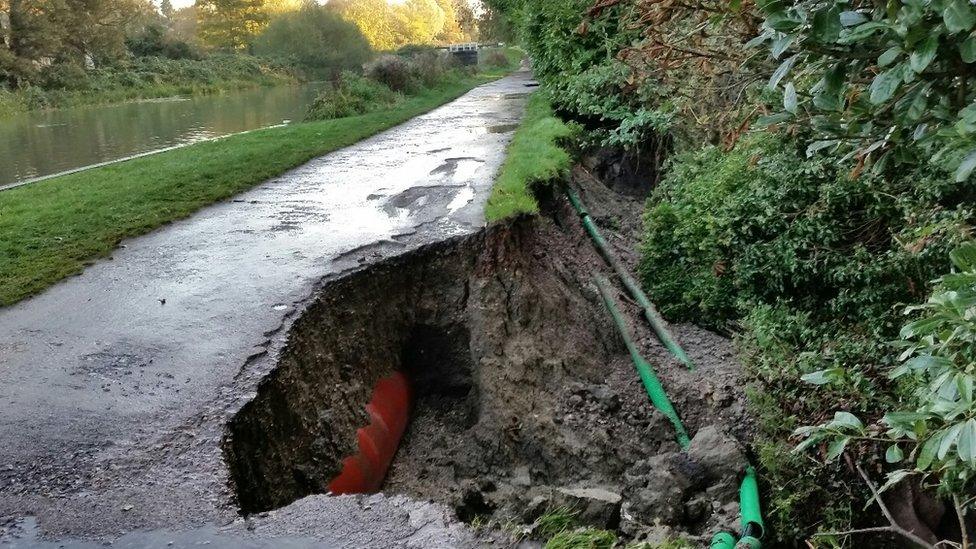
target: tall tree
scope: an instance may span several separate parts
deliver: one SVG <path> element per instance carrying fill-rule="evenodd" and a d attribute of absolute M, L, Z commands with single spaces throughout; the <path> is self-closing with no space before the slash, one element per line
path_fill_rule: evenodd
<path fill-rule="evenodd" d="M 464 34 L 461 28 L 458 18 L 458 13 L 456 9 L 457 0 L 436 0 L 436 3 L 444 14 L 444 20 L 441 29 L 435 37 L 438 42 L 445 43 L 458 43 L 464 41 Z"/>
<path fill-rule="evenodd" d="M 9 48 L 9 44 L 8 40 L 10 23 L 9 22 L 10 5 L 9 0 L 0 0 L 0 48 Z"/>
<path fill-rule="evenodd" d="M 160 7 L 160 11 L 168 20 L 172 18 L 175 10 L 172 4 L 171 0 L 162 0 Z"/>
<path fill-rule="evenodd" d="M 328 7 L 334 10 L 348 20 L 356 24 L 369 41 L 373 48 L 380 51 L 391 50 L 400 45 L 394 30 L 395 23 L 392 9 L 386 0 L 330 0 Z"/>
<path fill-rule="evenodd" d="M 199 35 L 199 20 L 196 6 L 191 5 L 186 7 L 175 10 L 170 20 L 170 24 L 174 36 L 180 40 L 198 47 L 202 45 Z"/>
<path fill-rule="evenodd" d="M 403 3 L 394 6 L 395 29 L 398 45 L 415 44 L 432 44 L 443 29 L 446 18 L 444 11 L 436 0 L 407 0 Z"/>
<path fill-rule="evenodd" d="M 453 5 L 455 14 L 455 18 L 461 30 L 461 32 L 465 40 L 474 40 L 478 38 L 478 19 L 474 9 L 468 0 L 453 0 Z"/>
<path fill-rule="evenodd" d="M 28 60 L 37 60 L 44 57 L 53 57 L 60 50 L 66 30 L 63 20 L 67 13 L 68 7 L 60 0 L 47 1 L 41 0 L 8 0 L 8 15 L 9 27 L 7 41 L 12 55 Z"/>
<path fill-rule="evenodd" d="M 196 4 L 200 37 L 205 44 L 218 49 L 241 51 L 248 48 L 253 38 L 266 28 L 270 18 L 264 7 L 264 0 L 197 0 Z"/>
<path fill-rule="evenodd" d="M 125 54 L 125 30 L 130 23 L 140 18 L 157 17 L 155 6 L 148 0 L 62 0 L 66 10 L 52 13 L 52 18 L 62 35 L 62 48 L 58 56 L 80 63 L 90 60 L 98 62 L 115 60 Z"/>

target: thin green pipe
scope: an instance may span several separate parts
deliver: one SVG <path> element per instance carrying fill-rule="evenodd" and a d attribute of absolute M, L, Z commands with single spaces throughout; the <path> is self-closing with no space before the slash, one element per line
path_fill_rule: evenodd
<path fill-rule="evenodd" d="M 729 533 L 721 532 L 712 537 L 710 549 L 761 549 L 761 539 L 764 534 L 764 525 L 761 514 L 758 486 L 755 469 L 751 465 L 747 465 L 744 477 L 741 482 L 739 491 L 740 509 L 741 535 L 738 541 Z"/>
<path fill-rule="evenodd" d="M 604 276 L 596 275 L 595 280 L 602 298 L 626 346 L 635 367 L 640 377 L 653 405 L 669 419 L 676 432 L 676 438 L 680 446 L 685 450 L 690 444 L 689 436 L 652 367 L 640 354 L 630 335 L 623 317 L 612 295 L 609 283 Z"/>
<path fill-rule="evenodd" d="M 673 355 L 690 369 L 694 369 L 694 365 L 683 349 L 676 341 L 668 328 L 666 322 L 634 279 L 612 251 L 577 194 L 568 185 L 565 190 L 570 202 L 580 217 L 583 225 L 601 255 L 617 274 L 627 291 L 642 309 L 645 316 L 658 338 Z"/>
<path fill-rule="evenodd" d="M 719 532 L 713 537 L 710 545 L 710 549 L 734 549 L 736 544 L 735 538 L 731 533 L 725 532 Z"/>
<path fill-rule="evenodd" d="M 746 467 L 746 474 L 740 485 L 740 512 L 742 532 L 742 536 L 739 541 L 740 546 L 744 544 L 750 548 L 757 549 L 760 545 L 760 540 L 764 534 L 765 527 L 762 519 L 758 485 L 755 469 L 750 465 Z"/>

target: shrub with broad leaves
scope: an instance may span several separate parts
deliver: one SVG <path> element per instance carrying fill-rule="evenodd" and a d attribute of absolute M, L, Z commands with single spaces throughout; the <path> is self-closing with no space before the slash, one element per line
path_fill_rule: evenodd
<path fill-rule="evenodd" d="M 966 243 L 950 253 L 955 271 L 940 278 L 931 298 L 924 304 L 906 308 L 906 314 L 919 314 L 918 318 L 902 328 L 897 346 L 901 348 L 900 365 L 890 371 L 889 378 L 905 383 L 911 394 L 903 407 L 887 413 L 876 423 L 867 425 L 850 412 L 838 411 L 829 423 L 799 428 L 794 434 L 805 438 L 796 449 L 802 451 L 827 442 L 827 460 L 837 459 L 853 441 L 882 442 L 886 445 L 885 460 L 900 467 L 890 472 L 883 490 L 912 475 L 920 476 L 923 481 L 937 484 L 943 494 L 955 496 L 963 507 L 971 507 L 974 501 L 965 498 L 973 492 L 976 475 L 976 402 L 973 397 L 976 386 L 976 243 Z"/>
<path fill-rule="evenodd" d="M 813 132 L 806 153 L 831 152 L 841 163 L 852 164 L 855 175 L 868 168 L 879 172 L 902 163 L 934 162 L 941 168 L 954 172 L 957 182 L 968 179 L 976 167 L 976 88 L 973 81 L 976 58 L 976 7 L 965 0 L 905 0 L 885 3 L 843 0 L 759 0 L 758 5 L 765 18 L 761 34 L 750 42 L 754 46 L 765 44 L 779 65 L 768 82 L 768 89 L 781 91 L 782 105 L 779 111 L 759 119 L 760 126 L 788 124 Z"/>

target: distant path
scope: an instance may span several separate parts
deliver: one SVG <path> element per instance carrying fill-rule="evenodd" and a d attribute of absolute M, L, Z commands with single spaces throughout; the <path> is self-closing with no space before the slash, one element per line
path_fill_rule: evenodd
<path fill-rule="evenodd" d="M 368 262 L 451 236 L 475 231 L 483 225 L 483 207 L 514 127 L 521 118 L 530 75 L 523 72 L 475 89 L 458 100 L 358 144 L 317 159 L 241 195 L 146 236 L 126 241 L 114 256 L 34 297 L 0 312 L 0 537 L 7 517 L 36 516 L 35 534 L 50 536 L 114 536 L 133 530 L 218 525 L 236 519 L 218 446 L 229 411 L 248 398 L 256 382 L 272 363 L 294 316 L 323 280 Z M 294 521 L 308 520 L 310 507 L 323 512 L 315 527 L 297 528 L 294 532 L 342 541 L 338 546 L 394 545 L 407 538 L 418 546 L 454 543 L 466 535 L 427 504 L 362 503 L 358 498 L 316 498 L 302 502 L 305 513 L 283 513 L 268 530 L 289 532 Z"/>

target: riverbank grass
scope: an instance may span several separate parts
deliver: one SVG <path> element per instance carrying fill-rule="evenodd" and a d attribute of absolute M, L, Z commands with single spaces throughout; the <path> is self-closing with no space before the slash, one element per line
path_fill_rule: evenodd
<path fill-rule="evenodd" d="M 558 145 L 559 141 L 572 135 L 575 130 L 555 116 L 544 94 L 536 92 L 529 100 L 523 121 L 508 148 L 507 155 L 486 206 L 485 216 L 488 221 L 494 221 L 524 213 L 532 214 L 538 212 L 538 204 L 532 192 L 532 185 L 553 180 L 569 169 L 571 162 L 569 154 Z"/>
<path fill-rule="evenodd" d="M 58 78 L 50 77 L 49 87 L 30 86 L 14 91 L 0 87 L 0 119 L 36 110 L 121 103 L 130 101 L 177 96 L 217 94 L 228 91 L 297 83 L 301 80 L 295 70 L 277 61 L 239 54 L 215 54 L 201 60 L 189 59 L 174 60 L 157 57 L 136 57 L 122 64 L 84 71 L 57 73 Z"/>
<path fill-rule="evenodd" d="M 504 75 L 506 70 L 452 80 L 432 89 L 422 90 L 391 108 L 352 117 L 266 129 L 56 178 L 0 192 L 0 306 L 9 305 L 38 292 L 66 277 L 77 273 L 96 258 L 109 255 L 122 239 L 144 234 L 167 223 L 185 217 L 214 202 L 226 199 L 321 155 L 352 144 L 459 97 L 473 88 Z"/>

